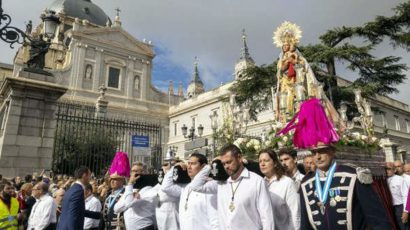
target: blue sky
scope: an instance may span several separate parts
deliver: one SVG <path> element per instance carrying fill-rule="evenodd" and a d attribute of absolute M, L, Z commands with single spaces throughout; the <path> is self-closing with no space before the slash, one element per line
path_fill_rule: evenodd
<path fill-rule="evenodd" d="M 178 82 L 183 82 L 185 89 L 192 76 L 194 57 L 198 55 L 200 76 L 205 84 L 205 88 L 210 89 L 233 79 L 234 66 L 240 55 L 241 43 L 241 31 L 245 27 L 248 37 L 248 45 L 252 56 L 258 65 L 270 63 L 277 58 L 280 50 L 272 45 L 272 32 L 284 21 L 290 21 L 299 25 L 303 32 L 301 44 L 318 43 L 318 37 L 327 30 L 339 26 L 357 26 L 373 19 L 378 15 L 392 15 L 392 8 L 405 0 L 308 0 L 260 0 L 256 1 L 242 0 L 152 0 L 146 1 L 124 0 L 92 0 L 97 4 L 111 17 L 115 16 L 115 8 L 120 7 L 123 28 L 139 40 L 147 39 L 152 41 L 157 55 L 154 60 L 153 67 L 153 85 L 165 91 L 168 87 L 168 81 L 173 79 L 176 91 Z M 24 28 L 24 22 L 31 19 L 35 25 L 39 23 L 39 15 L 53 0 L 7 0 L 2 2 L 5 12 L 11 15 L 13 19 L 12 24 L 20 28 Z M 393 49 L 387 42 L 374 51 L 376 56 L 395 55 L 403 58 L 402 63 L 410 64 L 410 54 L 402 49 Z M 402 92 L 391 96 L 410 105 L 410 82 L 408 78 L 405 83 L 396 87 Z M 0 41 L 0 62 L 11 63 L 16 50 L 10 50 L 6 44 Z M 356 79 L 358 74 L 346 71 L 340 63 L 337 70 L 342 77 L 352 80 Z"/>

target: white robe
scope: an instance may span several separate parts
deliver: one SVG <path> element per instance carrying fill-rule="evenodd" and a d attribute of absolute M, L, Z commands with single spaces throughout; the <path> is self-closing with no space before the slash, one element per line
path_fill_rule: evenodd
<path fill-rule="evenodd" d="M 248 230 L 271 230 L 275 229 L 274 216 L 270 195 L 263 178 L 256 174 L 244 168 L 238 179 L 234 182 L 230 177 L 226 182 L 208 181 L 207 178 L 211 168 L 207 165 L 199 172 L 191 183 L 192 188 L 196 191 L 208 194 L 218 194 L 218 213 L 220 229 L 225 230 L 243 229 Z M 232 195 L 232 190 L 236 190 L 234 197 L 234 209 L 231 209 Z"/>
<path fill-rule="evenodd" d="M 191 190 L 190 184 L 185 185 L 175 184 L 172 180 L 173 168 L 165 174 L 161 187 L 162 191 L 169 195 L 169 196 L 180 197 L 179 208 L 179 212 L 180 230 L 219 230 L 218 215 L 216 207 L 217 202 L 215 194 L 207 194 L 196 192 Z"/>
<path fill-rule="evenodd" d="M 179 230 L 179 219 L 178 215 L 179 215 L 178 211 L 179 197 L 171 196 L 161 190 L 161 185 L 157 184 L 153 189 L 153 193 L 155 193 L 156 200 L 155 204 L 156 208 L 155 211 L 156 215 L 156 219 L 158 230 Z"/>

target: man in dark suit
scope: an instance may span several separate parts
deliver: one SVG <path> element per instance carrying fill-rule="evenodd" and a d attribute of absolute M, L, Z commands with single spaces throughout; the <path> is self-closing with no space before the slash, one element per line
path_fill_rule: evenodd
<path fill-rule="evenodd" d="M 91 176 L 91 172 L 88 168 L 84 166 L 80 166 L 75 172 L 75 177 L 77 180 L 67 191 L 64 196 L 60 218 L 58 223 L 57 230 L 77 230 L 84 225 L 84 218 L 86 217 L 94 219 L 100 219 L 101 214 L 97 212 L 86 211 L 85 208 L 84 185 L 88 184 Z"/>
<path fill-rule="evenodd" d="M 348 229 L 359 230 L 369 229 L 382 230 L 392 229 L 391 224 L 387 218 L 387 215 L 378 196 L 371 187 L 372 177 L 369 171 L 363 168 L 354 168 L 341 164 L 337 164 L 335 157 L 336 150 L 334 146 L 330 145 L 327 146 L 323 145 L 311 149 L 317 168 L 315 172 L 309 172 L 303 179 L 301 185 L 301 229 L 308 230 L 314 229 L 321 230 L 344 230 Z"/>

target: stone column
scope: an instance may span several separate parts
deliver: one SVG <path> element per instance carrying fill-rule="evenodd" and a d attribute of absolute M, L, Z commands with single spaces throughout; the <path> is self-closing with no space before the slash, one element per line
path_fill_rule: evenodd
<path fill-rule="evenodd" d="M 0 137 L 0 173 L 7 177 L 21 176 L 45 169 L 51 169 L 54 140 L 56 125 L 55 113 L 57 100 L 66 92 L 68 88 L 55 84 L 55 77 L 23 71 L 18 73 L 17 77 L 12 77 L 6 78 L 4 83 L 0 89 L 0 93 L 5 99 L 0 108 L 2 123 Z"/>
<path fill-rule="evenodd" d="M 108 102 L 105 97 L 105 93 L 107 89 L 103 84 L 99 89 L 100 93 L 100 95 L 98 99 L 97 98 L 96 107 L 95 118 L 105 118 L 107 113 L 108 106 Z"/>
<path fill-rule="evenodd" d="M 397 159 L 398 160 L 402 160 L 397 158 L 396 152 L 397 154 L 397 144 L 391 142 L 389 138 L 382 138 L 380 144 L 382 148 L 384 153 L 385 153 L 385 161 L 388 162 L 393 162 Z"/>

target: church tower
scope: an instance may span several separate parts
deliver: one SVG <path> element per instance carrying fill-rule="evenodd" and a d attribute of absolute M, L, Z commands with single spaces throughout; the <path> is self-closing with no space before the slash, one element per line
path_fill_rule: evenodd
<path fill-rule="evenodd" d="M 240 58 L 236 64 L 235 67 L 235 79 L 238 79 L 240 76 L 242 71 L 247 68 L 255 65 L 255 63 L 251 56 L 250 56 L 247 44 L 247 37 L 245 33 L 245 29 L 243 29 L 242 32 L 242 36 L 243 46 L 241 50 L 241 54 Z"/>
<path fill-rule="evenodd" d="M 202 81 L 199 76 L 198 65 L 198 59 L 199 58 L 195 57 L 194 67 L 194 71 L 191 82 L 190 83 L 188 86 L 187 93 L 187 98 L 191 98 L 196 96 L 204 92 L 204 86 Z"/>

